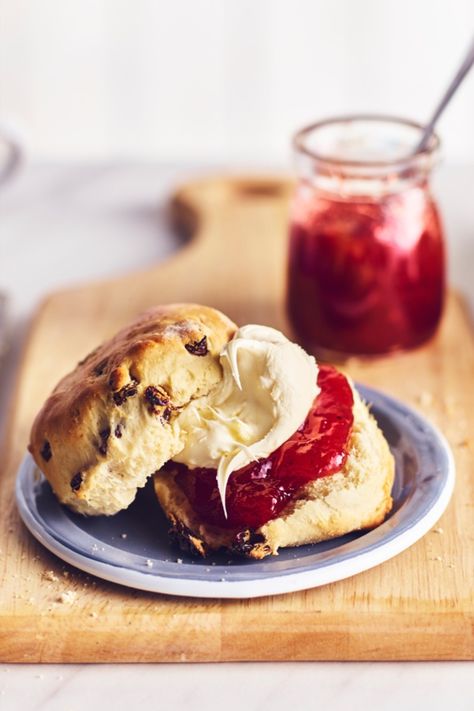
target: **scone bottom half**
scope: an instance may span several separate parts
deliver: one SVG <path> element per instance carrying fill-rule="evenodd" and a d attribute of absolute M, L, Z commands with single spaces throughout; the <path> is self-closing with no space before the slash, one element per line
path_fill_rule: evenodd
<path fill-rule="evenodd" d="M 194 304 L 173 304 L 152 308 L 92 352 L 60 381 L 39 412 L 32 427 L 29 449 L 37 465 L 47 478 L 60 501 L 77 512 L 88 515 L 112 515 L 129 506 L 136 496 L 137 489 L 144 486 L 148 478 L 183 448 L 179 428 L 174 424 L 179 411 L 192 400 L 207 394 L 222 378 L 219 354 L 236 330 L 235 324 L 222 313 L 212 308 Z"/>
<path fill-rule="evenodd" d="M 341 470 L 329 476 L 316 479 L 303 487 L 280 515 L 257 528 L 226 529 L 203 522 L 197 514 L 182 488 L 178 484 L 179 467 L 170 463 L 153 477 L 157 497 L 171 525 L 170 536 L 181 549 L 191 554 L 204 557 L 213 551 L 224 550 L 230 553 L 258 560 L 278 553 L 279 548 L 294 547 L 335 538 L 354 531 L 371 529 L 381 524 L 392 508 L 391 492 L 395 473 L 395 463 L 386 441 L 370 411 L 354 389 L 354 422 L 348 445 L 347 457 Z"/>

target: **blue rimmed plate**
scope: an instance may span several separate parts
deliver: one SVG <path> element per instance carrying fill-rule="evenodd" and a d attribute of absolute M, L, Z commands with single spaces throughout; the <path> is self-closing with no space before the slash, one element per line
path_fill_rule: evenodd
<path fill-rule="evenodd" d="M 401 402 L 370 388 L 358 386 L 361 397 L 372 405 L 372 411 L 385 435 L 396 460 L 396 473 L 393 491 L 394 507 L 387 521 L 372 531 L 352 534 L 325 542 L 281 551 L 278 556 L 259 561 L 244 560 L 216 554 L 204 560 L 195 559 L 174 549 L 168 542 L 166 520 L 156 501 L 151 482 L 142 490 L 129 508 L 112 517 L 83 517 L 60 505 L 46 480 L 36 467 L 30 454 L 24 458 L 17 477 L 16 496 L 20 515 L 31 533 L 49 550 L 68 563 L 98 577 L 133 588 L 174 595 L 216 598 L 249 598 L 307 589 L 349 577 L 384 562 L 412 545 L 434 525 L 448 504 L 453 490 L 455 475 L 452 454 L 443 436 L 423 418 Z"/>

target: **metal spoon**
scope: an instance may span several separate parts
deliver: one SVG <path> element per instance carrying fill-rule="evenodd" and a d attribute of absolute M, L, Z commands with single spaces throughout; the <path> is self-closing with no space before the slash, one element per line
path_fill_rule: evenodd
<path fill-rule="evenodd" d="M 474 38 L 469 47 L 467 54 L 455 75 L 449 85 L 441 100 L 437 106 L 429 123 L 425 126 L 421 138 L 414 151 L 415 154 L 425 149 L 431 137 L 436 123 L 460 85 L 474 63 Z"/>

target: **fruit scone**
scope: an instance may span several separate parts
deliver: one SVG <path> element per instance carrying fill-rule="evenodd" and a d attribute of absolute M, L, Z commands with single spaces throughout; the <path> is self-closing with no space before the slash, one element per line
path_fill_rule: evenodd
<path fill-rule="evenodd" d="M 171 524 L 170 536 L 185 548 L 201 555 L 221 548 L 256 559 L 277 553 L 279 548 L 320 541 L 379 525 L 391 509 L 394 461 L 385 438 L 348 378 L 331 366 L 316 364 L 315 359 L 275 329 L 251 324 L 238 328 L 218 310 L 194 304 L 176 304 L 153 308 L 81 361 L 74 371 L 61 380 L 39 413 L 32 428 L 30 451 L 61 502 L 85 515 L 111 515 L 128 506 L 151 475 L 159 502 Z"/>

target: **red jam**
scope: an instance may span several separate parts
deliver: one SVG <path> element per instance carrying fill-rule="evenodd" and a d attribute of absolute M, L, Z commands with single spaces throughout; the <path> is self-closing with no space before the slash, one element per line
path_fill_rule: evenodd
<path fill-rule="evenodd" d="M 203 521 L 226 528 L 257 528 L 272 519 L 277 517 L 302 486 L 318 478 L 330 475 L 341 469 L 347 456 L 346 449 L 353 423 L 353 395 L 347 380 L 340 372 L 329 366 L 319 366 L 318 384 L 321 389 L 305 421 L 291 437 L 268 457 L 252 463 L 232 474 L 228 482 L 226 494 L 227 519 L 225 518 L 216 484 L 216 470 L 201 468 L 190 470 L 183 465 L 176 465 L 179 470 L 176 480 Z"/>
<path fill-rule="evenodd" d="M 291 319 L 300 340 L 310 351 L 347 354 L 372 355 L 414 347 L 428 339 L 434 333 L 442 311 L 444 288 L 444 252 L 441 226 L 437 210 L 425 186 L 415 186 L 397 193 L 375 198 L 324 196 L 302 181 L 295 197 L 293 222 L 290 233 L 288 308 Z"/>

